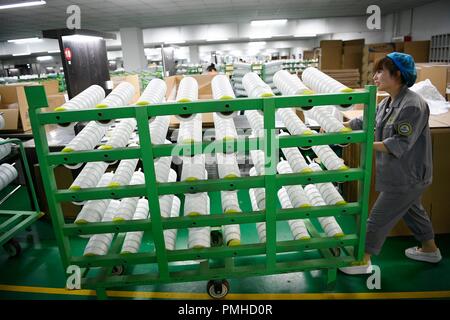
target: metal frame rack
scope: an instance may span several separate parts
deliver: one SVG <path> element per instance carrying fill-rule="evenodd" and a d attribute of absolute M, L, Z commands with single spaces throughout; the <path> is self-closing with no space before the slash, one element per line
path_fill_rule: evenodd
<path fill-rule="evenodd" d="M 189 103 L 169 103 L 158 105 L 43 113 L 40 109 L 48 106 L 43 87 L 31 86 L 26 89 L 37 153 L 57 242 L 64 268 L 74 264 L 83 269 L 82 287 L 95 289 L 99 298 L 107 298 L 107 288 L 166 283 L 208 280 L 208 290 L 212 288 L 219 295 L 225 279 L 323 269 L 327 271 L 327 284 L 334 285 L 337 274 L 337 268 L 361 263 L 363 259 L 371 173 L 373 129 L 376 95 L 376 87 L 368 86 L 360 92 L 246 99 L 200 101 Z M 245 153 L 257 149 L 264 150 L 267 159 L 266 174 L 262 176 L 166 183 L 157 183 L 155 177 L 154 158 L 169 156 L 178 145 L 152 145 L 149 129 L 149 118 L 154 116 L 243 110 L 263 110 L 266 133 L 263 138 L 242 138 L 232 141 L 212 141 L 216 151 L 236 152 L 241 142 L 245 147 Z M 141 146 L 107 150 L 82 151 L 70 153 L 49 152 L 44 125 L 81 121 L 136 118 Z M 347 105 L 360 102 L 365 105 L 363 130 L 346 133 L 326 133 L 309 136 L 275 136 L 275 113 L 278 108 L 297 107 L 307 108 L 325 105 Z M 251 188 L 266 188 L 266 210 L 231 214 L 216 213 L 206 216 L 161 218 L 158 195 L 248 189 Z M 53 168 L 58 165 L 85 162 L 141 158 L 145 176 L 145 185 L 137 185 L 114 188 L 92 188 L 74 192 L 69 190 L 57 190 Z M 337 170 L 307 173 L 279 174 L 270 169 L 270 164 L 278 163 L 278 148 L 348 143 L 361 143 L 360 167 L 342 171 Z M 220 246 L 208 248 L 180 249 L 170 251 L 165 249 L 163 230 L 210 226 L 214 227 L 233 224 L 247 224 L 266 222 L 266 243 L 243 244 L 234 247 Z M 65 202 L 112 198 L 136 197 L 147 196 L 152 220 L 138 220 L 118 222 L 105 222 L 80 225 L 65 223 L 60 202 Z M 360 180 L 358 201 L 339 206 L 325 206 L 309 208 L 277 209 L 277 190 L 283 186 L 337 181 L 342 182 Z M 292 219 L 313 219 L 326 216 L 350 216 L 355 218 L 357 229 L 340 238 L 328 238 L 311 224 L 307 223 L 312 238 L 308 240 L 277 241 L 277 222 Z M 115 233 L 115 238 L 107 255 L 90 257 L 73 256 L 69 239 L 74 236 L 97 233 Z M 130 231 L 145 231 L 153 236 L 155 251 L 124 255 L 119 254 L 123 233 Z M 139 264 L 150 264 L 158 271 L 141 274 L 114 275 L 111 270 L 118 265 L 132 266 Z M 181 154 L 190 155 L 209 152 L 211 141 L 182 145 Z M 320 253 L 320 258 L 304 259 L 299 255 L 311 250 Z M 89 271 L 93 268 L 98 271 L 99 266 L 101 271 L 93 277 L 89 277 Z M 336 257 L 332 254 L 333 248 L 340 248 L 342 254 Z M 193 260 L 205 260 L 197 264 L 185 263 Z"/>
<path fill-rule="evenodd" d="M 17 139 L 8 139 L 0 142 L 0 145 L 9 144 L 17 145 L 19 149 L 19 153 L 25 173 L 26 182 L 28 185 L 28 193 L 31 199 L 34 211 L 0 210 L 0 216 L 8 217 L 0 225 L 0 246 L 4 247 L 10 256 L 14 256 L 19 255 L 21 251 L 20 244 L 12 238 L 16 235 L 27 228 L 38 219 L 44 215 L 39 209 L 38 203 L 35 192 L 28 165 L 24 148 L 21 140 Z M 21 186 L 19 185 L 1 199 L 0 204 L 2 203 L 12 196 Z"/>

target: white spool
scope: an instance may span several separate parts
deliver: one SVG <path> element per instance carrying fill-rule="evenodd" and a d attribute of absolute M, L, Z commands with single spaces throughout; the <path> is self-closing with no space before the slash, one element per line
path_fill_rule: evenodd
<path fill-rule="evenodd" d="M 255 170 L 257 175 L 264 175 L 265 173 L 265 163 L 266 161 L 264 152 L 260 150 L 251 150 L 250 153 L 251 159 Z"/>
<path fill-rule="evenodd" d="M 310 135 L 313 133 L 312 132 L 303 122 L 292 109 L 288 108 L 277 109 L 277 114 L 281 119 L 286 128 L 290 133 L 292 135 Z"/>
<path fill-rule="evenodd" d="M 204 154 L 199 154 L 192 157 L 182 157 L 183 161 L 182 172 L 181 177 L 181 181 L 185 181 L 204 180 L 206 179 L 205 172 L 205 158 Z"/>
<path fill-rule="evenodd" d="M 74 191 L 87 188 L 92 188 L 96 186 L 105 172 L 108 166 L 108 164 L 104 162 L 100 161 L 101 162 L 90 162 L 86 164 L 77 177 L 73 182 L 69 188 L 69 189 Z"/>
<path fill-rule="evenodd" d="M 169 229 L 163 231 L 164 235 L 166 249 L 169 250 L 175 250 L 177 233 L 178 229 Z M 171 211 L 170 216 L 171 218 L 178 217 L 180 209 L 181 203 L 180 199 L 174 195 L 173 199 Z"/>
<path fill-rule="evenodd" d="M 227 246 L 236 246 L 240 245 L 241 241 L 241 234 L 240 227 L 239 223 L 234 225 L 225 225 L 223 226 L 224 236 L 224 241 Z"/>
<path fill-rule="evenodd" d="M 227 75 L 217 75 L 212 79 L 211 83 L 213 99 L 218 100 L 226 100 L 235 99 L 236 97 L 228 77 Z M 220 112 L 214 114 L 219 117 L 224 118 L 232 118 L 236 116 L 239 112 Z"/>
<path fill-rule="evenodd" d="M 185 194 L 184 213 L 185 216 L 209 215 L 208 206 L 208 202 L 209 198 L 207 193 L 205 192 L 200 192 L 202 193 Z"/>
<path fill-rule="evenodd" d="M 329 183 L 321 183 L 315 184 L 324 200 L 327 205 L 343 205 L 347 204 L 347 203 L 335 187 L 331 182 L 327 182 Z M 310 167 L 313 171 L 318 172 L 322 171 L 321 166 L 316 163 L 313 162 L 309 164 Z"/>
<path fill-rule="evenodd" d="M 125 147 L 128 143 L 131 136 L 136 126 L 136 120 L 133 118 L 126 119 L 122 119 L 113 131 L 111 136 L 105 144 L 99 147 L 99 149 L 106 150 L 117 148 L 121 148 Z"/>
<path fill-rule="evenodd" d="M 141 245 L 142 239 L 144 232 L 142 231 L 136 231 L 132 232 L 127 232 L 124 241 L 121 252 L 121 254 L 125 254 L 136 253 L 138 252 Z M 140 198 L 137 204 L 136 210 L 133 216 L 133 220 L 144 220 L 148 218 L 149 212 L 148 200 L 144 198 Z"/>
<path fill-rule="evenodd" d="M 294 147 L 290 148 L 283 148 L 281 149 L 287 160 L 292 170 L 292 172 L 297 173 L 303 173 L 312 172 L 312 170 L 307 164 L 305 159 L 301 153 L 298 148 Z M 288 136 L 290 135 L 284 132 L 282 132 L 278 135 L 281 136 Z"/>
<path fill-rule="evenodd" d="M 314 107 L 308 111 L 306 111 L 306 115 L 314 120 L 327 132 L 351 132 L 352 129 L 343 125 L 341 121 L 340 121 L 326 109 L 334 106 L 321 106 L 319 107 Z"/>
<path fill-rule="evenodd" d="M 166 95 L 167 87 L 166 82 L 158 78 L 153 78 L 148 84 L 136 103 L 136 105 L 145 105 L 158 104 L 163 102 Z"/>
<path fill-rule="evenodd" d="M 109 95 L 104 98 L 100 103 L 96 105 L 96 108 L 107 108 L 123 106 L 127 106 L 131 101 L 135 93 L 135 89 L 133 85 L 125 81 L 120 83 L 111 91 Z"/>
<path fill-rule="evenodd" d="M 241 212 L 239 204 L 238 196 L 237 191 L 221 191 L 221 201 L 222 209 L 224 213 L 232 213 Z"/>
<path fill-rule="evenodd" d="M 9 143 L 5 143 L 7 144 L 0 145 L 0 160 L 4 158 L 11 153 L 11 144 Z M 5 139 L 1 138 L 0 139 L 1 142 L 6 141 Z"/>
<path fill-rule="evenodd" d="M 254 110 L 246 110 L 245 113 L 244 113 L 249 123 L 252 130 L 252 134 L 256 137 L 263 137 L 264 135 L 264 120 L 260 113 L 258 111 Z"/>
<path fill-rule="evenodd" d="M 0 190 L 2 190 L 8 185 L 12 182 L 18 177 L 18 173 L 14 166 L 7 163 L 4 163 L 0 165 Z"/>
<path fill-rule="evenodd" d="M 292 95 L 296 95 L 311 94 L 314 92 L 308 88 L 300 79 L 297 75 L 291 74 L 285 70 L 280 70 L 275 73 L 273 77 L 273 81 L 282 94 L 287 96 Z"/>
<path fill-rule="evenodd" d="M 101 141 L 107 131 L 107 127 L 98 124 L 94 121 L 90 121 L 69 143 L 61 152 L 69 152 L 85 150 L 91 150 L 95 148 Z"/>
<path fill-rule="evenodd" d="M 170 116 L 158 116 L 151 122 L 149 126 L 150 130 L 151 140 L 152 144 L 163 144 L 166 138 L 169 127 L 170 121 Z"/>
<path fill-rule="evenodd" d="M 239 138 L 238 137 L 238 136 L 234 122 L 235 121 L 231 118 L 226 118 L 222 117 L 216 113 L 213 113 L 213 117 L 215 129 L 215 137 L 217 141 L 231 140 Z"/>
<path fill-rule="evenodd" d="M 176 102 L 193 102 L 198 100 L 198 84 L 196 79 L 192 77 L 184 77 L 180 82 L 177 93 L 176 98 Z M 193 118 L 195 114 L 188 114 L 184 115 L 175 115 L 181 121 L 185 121 Z"/>
<path fill-rule="evenodd" d="M 339 158 L 333 150 L 327 145 L 322 145 L 320 146 L 312 146 L 314 153 L 318 156 L 320 160 L 328 170 L 348 170 L 349 168 L 345 164 L 343 159 Z"/>
<path fill-rule="evenodd" d="M 114 233 L 105 234 L 96 234 L 91 236 L 85 248 L 84 252 L 84 256 L 103 255 L 107 254 L 110 245 L 114 236 Z M 120 205 L 120 201 L 116 200 L 111 200 L 109 203 L 101 221 L 104 222 L 108 222 L 112 221 L 113 216 L 116 211 Z"/>
<path fill-rule="evenodd" d="M 139 159 L 128 159 L 126 160 L 122 160 L 119 164 L 112 180 L 108 186 L 111 187 L 116 187 L 128 185 L 135 170 L 138 163 Z"/>
<path fill-rule="evenodd" d="M 210 235 L 210 227 L 208 226 L 209 227 L 189 228 L 188 231 L 188 247 L 189 249 L 196 248 L 209 248 L 211 240 Z"/>
<path fill-rule="evenodd" d="M 187 144 L 195 142 L 202 142 L 202 114 L 197 114 L 193 115 L 191 119 L 185 120 L 180 122 L 178 137 L 177 142 Z"/>
<path fill-rule="evenodd" d="M 138 197 L 132 197 L 130 198 L 126 198 L 122 199 L 121 203 L 119 208 L 114 216 L 113 221 L 118 221 L 129 220 L 132 218 L 137 206 L 139 199 Z M 140 171 L 134 172 L 129 185 L 136 185 L 145 184 L 145 178 L 144 174 Z"/>
<path fill-rule="evenodd" d="M 264 222 L 258 222 L 260 223 L 256 223 L 256 227 L 259 241 L 261 243 L 265 243 L 266 241 L 266 223 Z M 256 190 L 257 191 L 258 189 L 249 189 L 249 195 L 252 207 L 252 210 L 255 211 L 264 210 L 263 208 L 259 208 L 258 203 Z M 264 193 L 264 189 L 259 189 L 262 190 L 263 190 Z"/>
<path fill-rule="evenodd" d="M 270 87 L 261 79 L 257 73 L 253 72 L 248 72 L 242 79 L 242 83 L 248 96 L 249 97 L 254 98 L 269 97 L 274 96 L 274 95 Z"/>
<path fill-rule="evenodd" d="M 293 220 L 289 220 L 288 223 L 291 231 L 294 238 L 294 240 L 301 240 L 310 239 L 309 232 L 308 234 L 307 228 L 303 219 L 297 219 Z M 290 200 L 287 192 L 285 188 L 283 186 L 278 192 L 278 197 L 282 208 L 285 209 L 293 208 L 292 204 Z"/>
<path fill-rule="evenodd" d="M 216 153 L 217 163 L 219 178 L 222 179 L 231 178 L 235 178 L 240 177 L 240 172 L 235 153 L 226 154 L 220 153 Z"/>
<path fill-rule="evenodd" d="M 265 210 L 266 205 L 265 202 L 266 198 L 265 193 L 265 189 L 263 188 L 255 188 L 254 191 L 253 191 L 256 198 L 256 203 L 259 210 Z M 252 167 L 249 172 L 250 177 L 251 176 L 255 176 L 257 175 L 256 171 L 254 167 Z"/>
<path fill-rule="evenodd" d="M 308 67 L 303 71 L 302 75 L 302 79 L 305 84 L 314 91 L 318 93 L 329 93 L 348 92 L 352 92 L 353 90 L 334 79 L 316 68 L 312 67 Z"/>
<path fill-rule="evenodd" d="M 75 220 L 75 224 L 83 224 L 97 222 L 101 221 L 102 217 L 110 202 L 110 199 L 101 199 L 99 200 L 92 200 L 86 201 L 84 205 L 77 216 Z M 97 188 L 106 187 L 110 183 L 112 179 L 114 174 L 109 172 L 103 174 L 96 186 Z M 84 203 L 80 203 L 72 202 L 78 205 Z"/>
<path fill-rule="evenodd" d="M 318 220 L 322 228 L 328 237 L 340 237 L 344 235 L 342 230 L 334 217 L 319 217 Z M 315 185 L 310 184 L 310 185 L 305 186 L 305 191 L 311 203 L 315 206 L 322 206 L 326 204 L 321 195 L 319 191 Z"/>
<path fill-rule="evenodd" d="M 63 104 L 62 106 L 55 108 L 55 112 L 65 111 L 69 111 L 80 110 L 84 109 L 93 108 L 100 102 L 105 98 L 105 93 L 102 87 L 96 85 L 92 85 L 68 101 Z"/>
<path fill-rule="evenodd" d="M 168 181 L 169 173 L 170 175 L 170 169 L 172 161 L 172 157 L 170 156 L 168 157 L 161 157 L 156 161 L 154 165 L 155 167 L 155 173 L 157 182 L 163 183 Z"/>
<path fill-rule="evenodd" d="M 302 208 L 311 206 L 305 193 L 301 185 L 292 185 L 288 186 L 284 186 L 289 196 L 291 203 L 294 208 Z M 277 166 L 277 171 L 281 174 L 288 174 L 293 172 L 287 161 L 280 161 Z"/>

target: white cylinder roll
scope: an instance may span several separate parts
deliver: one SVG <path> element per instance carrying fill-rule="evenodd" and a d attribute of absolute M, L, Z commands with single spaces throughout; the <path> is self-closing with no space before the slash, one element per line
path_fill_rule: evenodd
<path fill-rule="evenodd" d="M 250 152 L 250 156 L 255 170 L 257 175 L 264 175 L 265 173 L 265 165 L 266 161 L 264 152 L 260 150 L 251 150 Z"/>
<path fill-rule="evenodd" d="M 249 195 L 252 207 L 252 210 L 255 211 L 264 210 L 264 208 L 260 208 L 258 204 L 257 195 L 257 190 L 262 190 L 263 193 L 265 189 L 249 189 Z M 265 243 L 266 241 L 266 223 L 264 222 L 258 222 L 257 224 L 256 222 L 256 226 L 259 242 L 261 243 Z"/>
<path fill-rule="evenodd" d="M 136 209 L 139 199 L 138 197 L 132 197 L 130 198 L 126 198 L 122 199 L 120 206 L 114 216 L 113 221 L 119 221 L 128 220 L 132 219 L 134 213 Z M 140 171 L 134 172 L 129 185 L 136 185 L 145 184 L 145 178 L 144 174 Z"/>
<path fill-rule="evenodd" d="M 345 235 L 334 217 L 319 217 L 318 220 L 322 228 L 328 237 L 339 237 Z M 310 184 L 310 185 L 305 186 L 305 191 L 311 203 L 315 206 L 322 206 L 326 204 L 321 195 L 319 191 L 315 185 Z"/>
<path fill-rule="evenodd" d="M 294 173 L 303 173 L 312 172 L 312 170 L 307 164 L 305 159 L 298 148 L 294 147 L 290 148 L 283 148 L 281 149 L 289 164 L 289 165 Z M 281 136 L 288 136 L 290 135 L 284 132 L 283 132 L 278 135 Z"/>
<path fill-rule="evenodd" d="M 302 75 L 302 79 L 305 84 L 314 91 L 318 93 L 329 93 L 348 92 L 352 92 L 353 90 L 334 79 L 316 68 L 312 67 L 308 67 L 303 71 Z"/>
<path fill-rule="evenodd" d="M 209 215 L 208 206 L 208 202 L 209 198 L 207 193 L 205 192 L 200 192 L 202 193 L 185 194 L 184 213 L 185 216 Z"/>
<path fill-rule="evenodd" d="M 324 200 L 327 205 L 343 205 L 347 204 L 347 203 L 338 191 L 334 185 L 330 182 L 326 183 L 321 183 L 315 184 Z M 314 162 L 309 164 L 310 168 L 314 171 L 317 172 L 322 171 L 321 166 Z"/>
<path fill-rule="evenodd" d="M 258 111 L 254 110 L 246 110 L 245 113 L 244 113 L 249 123 L 252 130 L 252 134 L 257 137 L 263 137 L 264 135 L 264 120 L 262 116 Z"/>
<path fill-rule="evenodd" d="M 84 109 L 93 108 L 105 98 L 105 92 L 103 88 L 97 85 L 92 85 L 68 101 L 63 104 L 62 106 L 55 108 L 55 112 L 66 111 L 80 110 Z"/>
<path fill-rule="evenodd" d="M 96 234 L 91 236 L 85 248 L 84 253 L 85 256 L 99 255 L 103 255 L 107 254 L 109 247 L 114 236 L 114 233 L 105 234 Z M 112 221 L 114 214 L 120 205 L 120 201 L 116 200 L 111 200 L 108 205 L 103 215 L 102 222 L 108 222 Z"/>
<path fill-rule="evenodd" d="M 240 245 L 241 241 L 241 236 L 240 227 L 239 223 L 234 225 L 225 225 L 223 226 L 224 240 L 227 246 L 236 246 Z"/>
<path fill-rule="evenodd" d="M 202 180 L 206 179 L 205 174 L 205 158 L 204 154 L 199 154 L 192 157 L 182 157 L 183 161 L 182 172 L 181 177 L 181 181 L 187 181 Z"/>
<path fill-rule="evenodd" d="M 212 79 L 211 83 L 213 99 L 218 100 L 224 100 L 235 99 L 236 97 L 228 77 L 227 75 L 217 75 Z M 220 112 L 218 113 L 214 113 L 218 116 L 222 118 L 231 118 L 237 115 L 239 112 Z"/>
<path fill-rule="evenodd" d="M 327 145 L 322 145 L 318 146 L 312 146 L 312 148 L 314 152 L 319 158 L 324 165 L 328 170 L 348 170 L 349 168 L 345 164 L 343 159 L 339 158 L 333 150 Z"/>
<path fill-rule="evenodd" d="M 133 232 L 127 232 L 122 247 L 121 254 L 137 253 L 141 245 L 142 239 L 144 232 L 142 231 L 135 231 Z M 133 216 L 133 220 L 144 220 L 148 218 L 149 212 L 148 200 L 144 198 L 140 198 L 138 202 L 135 212 Z"/>
<path fill-rule="evenodd" d="M 12 182 L 18 177 L 18 173 L 14 166 L 7 163 L 4 163 L 0 165 L 0 190 L 2 190 L 8 185 Z"/>
<path fill-rule="evenodd" d="M 166 82 L 158 78 L 154 78 L 149 82 L 147 86 L 144 90 L 135 105 L 141 105 L 158 104 L 163 102 L 166 94 L 167 88 Z"/>
<path fill-rule="evenodd" d="M 180 82 L 178 88 L 176 98 L 176 102 L 193 102 L 198 100 L 198 83 L 196 79 L 192 77 L 184 77 Z M 185 121 L 193 118 L 195 114 L 187 114 L 183 115 L 175 115 L 181 121 Z"/>
<path fill-rule="evenodd" d="M 223 179 L 240 177 L 240 172 L 235 153 L 226 154 L 220 153 L 216 153 L 218 171 L 219 175 L 219 178 Z"/>
<path fill-rule="evenodd" d="M 165 242 L 165 246 L 167 250 L 175 250 L 177 233 L 178 229 L 169 229 L 163 231 Z M 171 218 L 180 216 L 179 215 L 179 214 L 181 203 L 180 199 L 174 195 L 173 199 L 171 211 L 170 216 Z"/>
<path fill-rule="evenodd" d="M 136 126 L 136 120 L 133 118 L 126 119 L 122 119 L 113 131 L 111 136 L 105 144 L 99 147 L 99 149 L 106 150 L 117 148 L 122 148 L 126 146 Z"/>
<path fill-rule="evenodd" d="M 168 157 L 162 157 L 158 158 L 154 165 L 155 169 L 155 174 L 157 182 L 163 183 L 168 181 L 168 178 L 170 173 L 170 169 L 172 161 L 172 157 L 170 156 Z"/>
<path fill-rule="evenodd" d="M 86 164 L 77 177 L 73 182 L 69 188 L 71 190 L 78 190 L 86 188 L 92 188 L 96 186 L 102 176 L 105 172 L 108 166 L 108 164 L 104 162 L 100 161 L 101 162 L 90 162 Z"/>
<path fill-rule="evenodd" d="M 224 213 L 232 213 L 241 212 L 241 210 L 239 204 L 238 196 L 237 191 L 221 191 L 221 201 L 222 209 Z"/>
<path fill-rule="evenodd" d="M 291 231 L 294 238 L 294 240 L 301 240 L 310 239 L 309 232 L 308 234 L 307 228 L 303 219 L 295 219 L 293 220 L 289 220 L 288 223 Z M 293 208 L 292 204 L 290 200 L 287 192 L 285 188 L 283 186 L 278 192 L 278 197 L 282 208 L 285 209 Z"/>
<path fill-rule="evenodd" d="M 307 115 L 314 120 L 327 132 L 351 132 L 352 129 L 343 125 L 341 121 L 340 121 L 327 110 L 325 109 L 328 107 L 334 107 L 332 106 L 321 106 L 319 107 L 314 107 L 308 111 L 305 111 Z"/>
<path fill-rule="evenodd" d="M 292 185 L 284 187 L 288 193 L 292 206 L 295 208 L 309 207 L 311 206 L 305 193 L 301 185 Z M 277 166 L 277 171 L 281 174 L 288 174 L 293 172 L 287 161 L 280 161 Z"/>
<path fill-rule="evenodd" d="M 0 160 L 4 158 L 11 153 L 11 144 L 9 143 L 5 143 L 7 144 L 0 145 Z M 6 141 L 5 139 L 1 138 L 0 137 L 0 141 Z"/>
<path fill-rule="evenodd" d="M 253 72 L 248 72 L 242 79 L 242 83 L 248 96 L 249 97 L 254 98 L 269 97 L 274 96 L 274 95 L 270 87 L 261 79 L 257 73 Z"/>
<path fill-rule="evenodd" d="M 290 133 L 292 135 L 310 135 L 313 133 L 312 132 L 303 122 L 292 109 L 288 108 L 277 109 L 277 114 L 281 119 L 286 128 Z"/>
<path fill-rule="evenodd" d="M 98 124 L 94 121 L 90 121 L 69 143 L 61 152 L 69 152 L 85 150 L 91 150 L 95 148 L 101 141 L 107 131 L 107 127 Z"/>
<path fill-rule="evenodd" d="M 217 141 L 219 141 L 237 139 L 238 137 L 236 129 L 234 122 L 234 120 L 230 118 L 225 118 L 220 116 L 216 113 L 213 113 L 213 117 L 215 129 L 215 137 Z"/>
<path fill-rule="evenodd" d="M 294 95 L 311 94 L 314 92 L 308 88 L 300 79 L 297 75 L 291 74 L 285 70 L 280 70 L 275 73 L 273 77 L 273 81 L 277 87 L 283 95 Z"/>
<path fill-rule="evenodd" d="M 263 188 L 255 188 L 253 192 L 256 198 L 256 203 L 259 210 L 265 210 L 265 201 L 266 197 L 265 196 L 265 189 Z M 249 175 L 252 176 L 256 176 L 258 175 L 256 170 L 255 167 L 252 167 L 249 172 Z"/>
<path fill-rule="evenodd" d="M 127 106 L 131 101 L 135 92 L 135 89 L 133 85 L 125 81 L 120 83 L 111 91 L 109 95 L 104 98 L 100 103 L 96 105 L 96 108 L 106 108 L 123 106 Z"/>
<path fill-rule="evenodd" d="M 188 247 L 189 249 L 196 248 L 206 248 L 210 247 L 210 243 L 211 239 L 210 234 L 210 227 L 208 226 L 209 227 L 189 228 L 188 231 Z"/>
<path fill-rule="evenodd" d="M 126 160 L 122 160 L 119 164 L 113 178 L 108 186 L 111 187 L 115 187 L 128 185 L 130 181 L 138 163 L 139 159 L 128 159 Z"/>
<path fill-rule="evenodd" d="M 177 143 L 185 143 L 202 142 L 202 114 L 197 114 L 193 115 L 191 119 L 182 121 L 180 123 L 178 136 Z"/>
<path fill-rule="evenodd" d="M 163 144 L 166 138 L 169 127 L 170 121 L 170 116 L 158 116 L 151 122 L 149 126 L 150 130 L 151 140 L 152 144 Z"/>
<path fill-rule="evenodd" d="M 162 195 L 164 196 L 159 196 L 159 204 L 161 217 L 167 218 L 170 217 L 173 199 L 175 197 L 172 195 Z"/>

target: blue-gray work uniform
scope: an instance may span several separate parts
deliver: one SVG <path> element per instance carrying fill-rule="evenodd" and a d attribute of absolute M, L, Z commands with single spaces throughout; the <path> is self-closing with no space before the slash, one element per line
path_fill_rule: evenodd
<path fill-rule="evenodd" d="M 404 86 L 392 104 L 390 98 L 386 98 L 378 105 L 376 117 L 375 141 L 382 141 L 390 153 L 376 152 L 376 164 L 375 187 L 380 193 L 372 209 L 367 222 L 366 253 L 378 255 L 385 240 L 391 230 L 402 217 L 419 242 L 435 239 L 431 222 L 428 215 L 421 204 L 421 198 L 424 191 L 432 183 L 432 149 L 430 129 L 428 124 L 429 116 L 429 108 L 426 102 L 417 94 Z M 362 118 L 357 118 L 350 121 L 351 128 L 357 130 L 362 129 Z"/>

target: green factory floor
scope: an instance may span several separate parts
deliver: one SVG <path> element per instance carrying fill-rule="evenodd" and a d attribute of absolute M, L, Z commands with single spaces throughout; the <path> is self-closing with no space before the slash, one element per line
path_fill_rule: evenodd
<path fill-rule="evenodd" d="M 353 299 L 406 298 L 450 298 L 450 256 L 447 249 L 450 248 L 450 234 L 436 236 L 444 259 L 436 265 L 412 261 L 406 258 L 403 253 L 405 248 L 418 244 L 412 237 L 391 237 L 386 241 L 381 255 L 373 258 L 373 264 L 378 265 L 381 271 L 381 290 L 367 288 L 367 276 L 350 276 L 338 273 L 337 282 L 334 289 L 326 291 L 326 273 L 322 271 L 301 272 L 268 276 L 229 279 L 231 289 L 227 298 L 234 299 Z M 21 242 L 22 252 L 19 257 L 11 258 L 0 248 L 0 299 L 95 299 L 95 292 L 90 290 L 69 291 L 65 290 L 65 274 L 61 264 L 51 225 L 45 217 L 33 224 L 31 231 L 20 234 L 15 238 Z M 110 297 L 119 298 L 187 299 L 208 299 L 205 281 L 184 283 L 128 287 L 110 291 Z M 22 188 L 2 205 L 2 209 L 29 209 L 26 191 Z M 75 238 L 71 247 L 74 252 L 81 253 L 86 243 L 85 239 Z M 249 210 L 248 199 L 244 199 L 241 205 L 243 210 Z M 143 247 L 152 247 L 151 241 L 144 236 Z M 340 221 L 345 231 L 346 222 Z"/>

